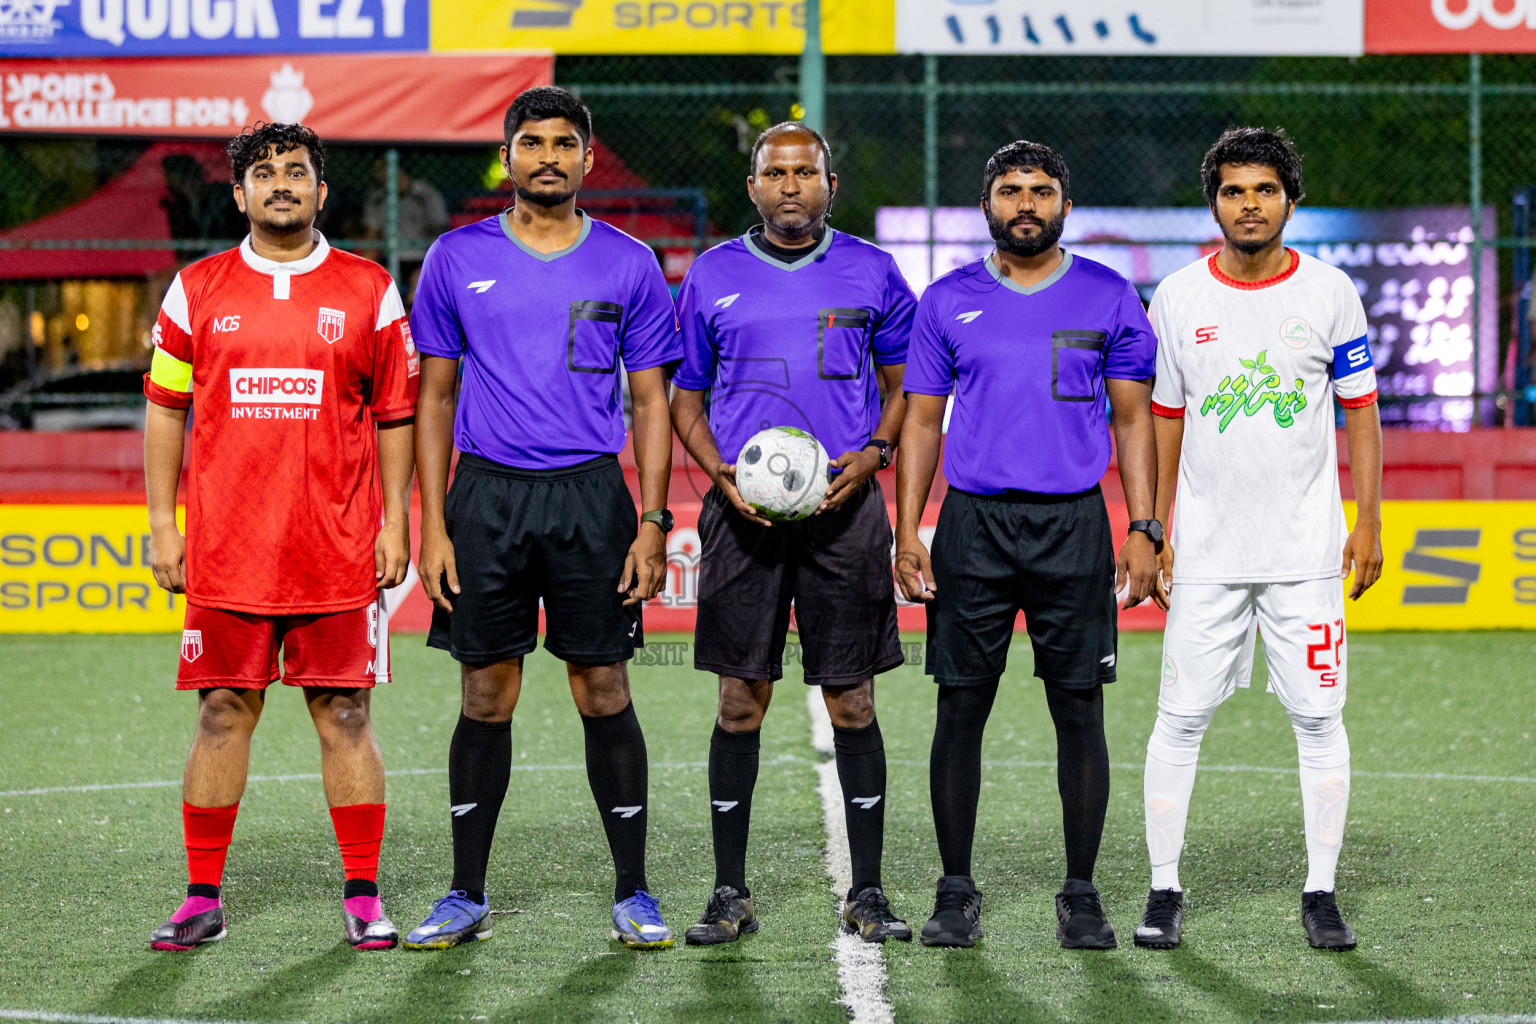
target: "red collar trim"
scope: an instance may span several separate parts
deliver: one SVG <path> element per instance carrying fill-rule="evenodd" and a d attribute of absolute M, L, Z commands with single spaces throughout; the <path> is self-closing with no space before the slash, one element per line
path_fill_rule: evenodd
<path fill-rule="evenodd" d="M 1257 290 L 1279 284 L 1290 278 L 1298 270 L 1300 263 L 1300 254 L 1287 246 L 1286 251 L 1290 256 L 1290 265 L 1283 272 L 1270 278 L 1258 281 L 1240 281 L 1230 277 L 1220 270 L 1217 263 L 1217 254 L 1213 254 L 1208 261 L 1210 272 L 1217 281 L 1230 287 L 1241 290 Z"/>

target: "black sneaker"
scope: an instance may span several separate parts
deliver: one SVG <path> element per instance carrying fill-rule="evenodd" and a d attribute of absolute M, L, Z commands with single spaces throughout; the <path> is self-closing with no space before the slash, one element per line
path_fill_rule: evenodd
<path fill-rule="evenodd" d="M 1141 923 L 1134 931 L 1134 944 L 1139 947 L 1157 949 L 1173 949 L 1179 946 L 1183 911 L 1181 890 L 1152 889 L 1149 893 L 1146 909 Z"/>
<path fill-rule="evenodd" d="M 905 941 L 912 939 L 912 931 L 909 925 L 892 912 L 887 897 L 880 887 L 867 887 L 850 899 L 846 899 L 842 911 L 842 926 L 845 931 L 857 934 L 866 942 L 883 943 L 889 938 Z"/>
<path fill-rule="evenodd" d="M 983 934 L 979 922 L 982 895 L 976 888 L 973 880 L 967 876 L 943 876 L 938 880 L 936 901 L 933 914 L 921 930 L 921 943 L 927 946 L 971 948 Z"/>
<path fill-rule="evenodd" d="M 1062 947 L 1068 949 L 1114 949 L 1117 945 L 1113 930 L 1106 919 L 1095 887 L 1089 882 L 1078 879 L 1067 879 L 1062 891 L 1055 896 L 1058 921 L 1057 937 Z"/>
<path fill-rule="evenodd" d="M 690 945 L 709 945 L 733 942 L 741 935 L 755 932 L 759 927 L 752 899 L 730 886 L 720 886 L 713 891 L 707 902 L 705 911 L 699 922 L 688 927 L 685 932 L 685 942 Z"/>
<path fill-rule="evenodd" d="M 1313 948 L 1340 951 L 1354 949 L 1357 943 L 1356 935 L 1344 920 L 1337 906 L 1334 891 L 1303 892 L 1302 899 L 1302 918 L 1310 944 Z"/>
<path fill-rule="evenodd" d="M 216 907 L 204 912 L 187 917 L 180 921 L 168 920 L 152 932 L 150 945 L 153 950 L 182 952 L 190 950 L 201 944 L 217 941 L 227 936 L 223 907 Z"/>

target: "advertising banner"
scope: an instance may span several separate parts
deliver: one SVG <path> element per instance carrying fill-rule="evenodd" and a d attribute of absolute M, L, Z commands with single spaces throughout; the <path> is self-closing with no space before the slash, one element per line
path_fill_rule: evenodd
<path fill-rule="evenodd" d="M 1223 0 L 1200 3 L 1179 0 L 897 0 L 897 51 L 907 53 L 948 53 L 1146 55 L 1358 55 L 1362 52 L 1363 0 Z"/>
<path fill-rule="evenodd" d="M 1383 503 L 1384 578 L 1358 602 L 1347 602 L 1347 624 L 1352 630 L 1536 628 L 1536 502 L 1433 502 L 1391 501 Z M 0 633 L 179 632 L 185 601 L 156 587 L 150 570 L 147 513 L 143 505 L 0 504 Z M 662 593 L 646 608 L 644 623 L 649 633 L 692 632 L 696 607 L 700 543 L 697 529 L 698 501 L 672 501 L 677 525 L 668 538 L 668 577 Z M 387 595 L 392 631 L 425 632 L 432 613 L 413 565 L 405 582 Z M 1122 630 L 1160 630 L 1165 619 L 1151 602 L 1119 614 Z M 902 630 L 923 630 L 925 609 L 899 599 L 898 616 Z M 1108 505 L 1114 535 L 1123 537 L 1128 517 L 1123 503 Z M 925 508 L 921 535 L 927 543 L 939 513 L 938 501 Z M 1346 514 L 1353 523 L 1354 505 L 1346 502 Z"/>
<path fill-rule="evenodd" d="M 429 42 L 428 0 L 17 0 L 0 6 L 0 56 L 31 57 L 112 56 L 188 56 L 218 54 L 269 54 L 427 50 Z"/>
<path fill-rule="evenodd" d="M 489 55 L 472 58 L 416 54 L 382 56 L 224 57 L 99 60 L 0 60 L 0 131 L 9 133 L 123 135 L 226 138 L 257 120 L 307 123 L 326 141 L 494 142 L 501 139 L 505 106 L 520 90 L 552 81 L 552 57 L 545 55 Z"/>
<path fill-rule="evenodd" d="M 435 51 L 476 51 L 508 49 L 549 49 L 564 54 L 799 54 L 804 45 L 805 5 L 801 0 L 434 0 L 431 12 L 432 44 Z M 895 0 L 821 0 L 822 46 L 829 54 L 891 54 L 895 47 Z"/>
<path fill-rule="evenodd" d="M 1382 395 L 1439 396 L 1444 399 L 1383 407 L 1383 425 L 1469 430 L 1475 419 L 1473 392 L 1497 388 L 1497 252 L 1490 246 L 1483 250 L 1482 280 L 1488 283 L 1473 303 L 1470 211 L 1465 207 L 1428 207 L 1391 210 L 1299 208 L 1284 233 L 1287 243 L 1349 273 L 1360 291 L 1369 320 L 1371 344 Z M 1076 253 L 1105 264 L 1130 279 L 1148 300 L 1163 277 L 1220 249 L 1221 233 L 1206 208 L 1074 208 L 1067 218 L 1062 241 Z M 938 208 L 934 213 L 931 275 L 928 214 L 925 208 L 883 208 L 877 212 L 877 240 L 894 255 L 912 286 L 921 292 L 929 280 L 986 254 L 992 247 L 983 215 L 977 207 Z M 1484 208 L 1483 237 L 1496 236 L 1496 210 Z M 1474 329 L 1482 343 L 1474 347 Z"/>
<path fill-rule="evenodd" d="M 1536 53 L 1536 0 L 1366 0 L 1365 19 L 1365 50 L 1374 53 Z"/>

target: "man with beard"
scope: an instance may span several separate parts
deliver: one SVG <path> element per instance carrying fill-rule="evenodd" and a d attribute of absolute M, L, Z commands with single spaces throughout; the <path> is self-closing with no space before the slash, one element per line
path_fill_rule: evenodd
<path fill-rule="evenodd" d="M 1153 409 L 1159 469 L 1157 515 L 1167 517 L 1177 485 L 1179 500 L 1170 541 L 1159 554 L 1160 585 L 1169 603 L 1157 720 L 1148 744 L 1144 785 L 1147 842 L 1152 866 L 1151 890 L 1136 945 L 1171 949 L 1180 943 L 1183 905 L 1178 866 L 1201 741 L 1216 708 L 1251 676 L 1256 627 L 1262 629 L 1270 684 L 1291 719 L 1298 746 L 1307 867 L 1301 898 L 1302 923 L 1313 948 L 1351 950 L 1357 939 L 1336 906 L 1335 877 L 1350 794 L 1350 751 L 1341 715 L 1348 685 L 1342 578 L 1356 572 L 1349 596 L 1357 600 L 1379 577 L 1382 565 L 1380 509 L 1381 438 L 1375 377 L 1361 298 L 1347 273 L 1283 246 L 1283 229 L 1303 195 L 1300 156 L 1283 132 L 1234 127 L 1207 152 L 1202 169 L 1204 194 L 1225 239 L 1222 250 L 1164 279 L 1152 303 L 1152 318 L 1159 340 Z M 1341 508 L 1333 399 L 1342 405 L 1358 517 L 1349 531 Z"/>
<path fill-rule="evenodd" d="M 671 448 L 665 373 L 680 356 L 671 299 L 659 266 L 647 246 L 575 208 L 576 196 L 593 163 L 588 109 L 563 89 L 540 86 L 520 94 L 506 111 L 501 161 L 516 190 L 516 205 L 496 217 L 442 235 L 427 253 L 411 318 L 423 359 L 417 458 L 423 512 L 419 575 L 435 607 L 428 643 L 460 661 L 462 707 L 447 759 L 454 865 L 450 891 L 403 943 L 410 949 L 438 949 L 491 937 L 485 877 L 493 834 L 511 774 L 511 721 L 521 688 L 523 657 L 535 648 L 541 597 L 546 615 L 546 649 L 563 661 L 585 736 L 587 774 L 616 869 L 612 937 L 632 948 L 661 948 L 673 942 L 644 878 L 648 783 L 646 745 L 631 699 L 625 663 L 643 643 L 640 605 L 656 594 L 665 578 L 664 539 L 673 522 L 666 504 Z M 616 456 L 626 442 L 620 364 L 632 394 L 635 455 L 644 511 L 639 520 Z M 450 491 L 448 470 L 455 445 L 461 454 Z M 462 357 L 462 402 L 454 397 Z"/>
<path fill-rule="evenodd" d="M 361 951 L 395 946 L 398 932 L 384 914 L 375 880 L 386 812 L 384 771 L 370 719 L 372 689 L 389 680 L 387 615 L 379 592 L 403 581 L 409 564 L 408 517 L 417 362 L 397 286 L 379 265 L 332 248 L 313 225 L 327 197 L 324 147 L 311 129 L 299 124 L 257 124 L 228 143 L 235 202 L 250 224 L 241 246 L 196 262 L 175 276 L 153 329 L 155 349 L 146 382 L 145 469 L 154 577 L 161 587 L 188 598 L 176 688 L 199 692 L 199 719 L 185 770 L 182 811 L 189 878 L 184 904 L 151 936 L 152 949 L 181 952 L 225 937 L 222 874 L 247 776 L 252 738 L 272 682 L 301 687 L 320 740 L 323 785 L 344 868 L 343 919 L 347 942 Z M 192 406 L 185 540 L 177 527 L 177 493 Z"/>
<path fill-rule="evenodd" d="M 915 299 L 889 253 L 826 226 L 837 185 L 826 140 L 802 123 L 786 122 L 767 129 L 753 147 L 747 187 L 764 224 L 703 254 L 690 268 L 678 299 L 685 355 L 674 381 L 673 422 L 689 453 L 712 479 L 699 516 L 701 551 L 694 667 L 719 676 L 719 701 L 708 766 L 716 884 L 700 921 L 685 931 L 688 944 L 728 943 L 759 928 L 745 870 L 752 797 L 759 766 L 760 731 L 781 666 L 792 606 L 798 622 L 805 684 L 819 686 L 832 723 L 837 771 L 844 797 L 853 878 L 842 911 L 842 927 L 869 942 L 911 938 L 911 928 L 892 912 L 881 885 L 887 759 L 872 697 L 874 676 L 902 664 L 889 557 L 892 533 L 883 493 L 873 474 L 889 464 L 904 419 L 903 366 Z M 735 485 L 735 459 L 750 436 L 769 426 L 796 426 L 821 440 L 837 472 L 817 513 L 803 521 L 774 525 L 743 500 Z"/>
<path fill-rule="evenodd" d="M 905 596 L 928 605 L 927 671 L 940 686 L 930 763 L 931 800 L 943 869 L 933 915 L 921 931 L 924 945 L 970 947 L 980 936 L 980 901 L 970 865 L 980 785 L 982 735 L 1002 677 L 1016 614 L 1023 611 L 1055 729 L 1066 854 L 1065 884 L 1056 898 L 1057 937 L 1064 948 L 1108 949 L 1116 944 L 1092 881 L 1109 793 L 1102 686 L 1116 680 L 1116 590 L 1130 608 L 1152 594 L 1161 528 L 1152 516 L 1156 467 L 1150 402 L 1156 340 L 1131 283 L 1104 266 L 1066 252 L 1058 244 L 1070 208 L 1068 170 L 1061 156 L 1046 146 L 1019 140 L 988 159 L 981 205 L 996 245 L 993 252 L 936 280 L 924 293 L 915 318 L 905 384 L 908 412 L 898 473 L 897 578 Z M 1131 530 L 1116 559 L 1100 485 L 1111 452 L 1107 396 Z M 954 394 L 945 450 L 947 490 L 929 554 L 919 538 L 919 523 L 935 474 L 947 399 Z"/>

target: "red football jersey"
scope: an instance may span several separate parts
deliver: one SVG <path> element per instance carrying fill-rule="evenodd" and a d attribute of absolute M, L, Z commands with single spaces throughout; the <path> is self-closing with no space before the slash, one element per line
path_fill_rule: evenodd
<path fill-rule="evenodd" d="M 146 377 L 145 394 L 155 404 L 179 408 L 193 406 L 187 516 L 186 594 L 193 604 L 260 614 L 326 613 L 363 607 L 376 597 L 374 546 L 383 513 L 375 424 L 411 417 L 416 401 L 418 362 L 399 294 L 387 271 L 370 261 L 331 248 L 319 233 L 313 253 L 298 262 L 276 263 L 256 255 L 248 237 L 240 247 L 199 261 L 178 273 L 165 298 L 154 329 L 154 365 Z"/>

